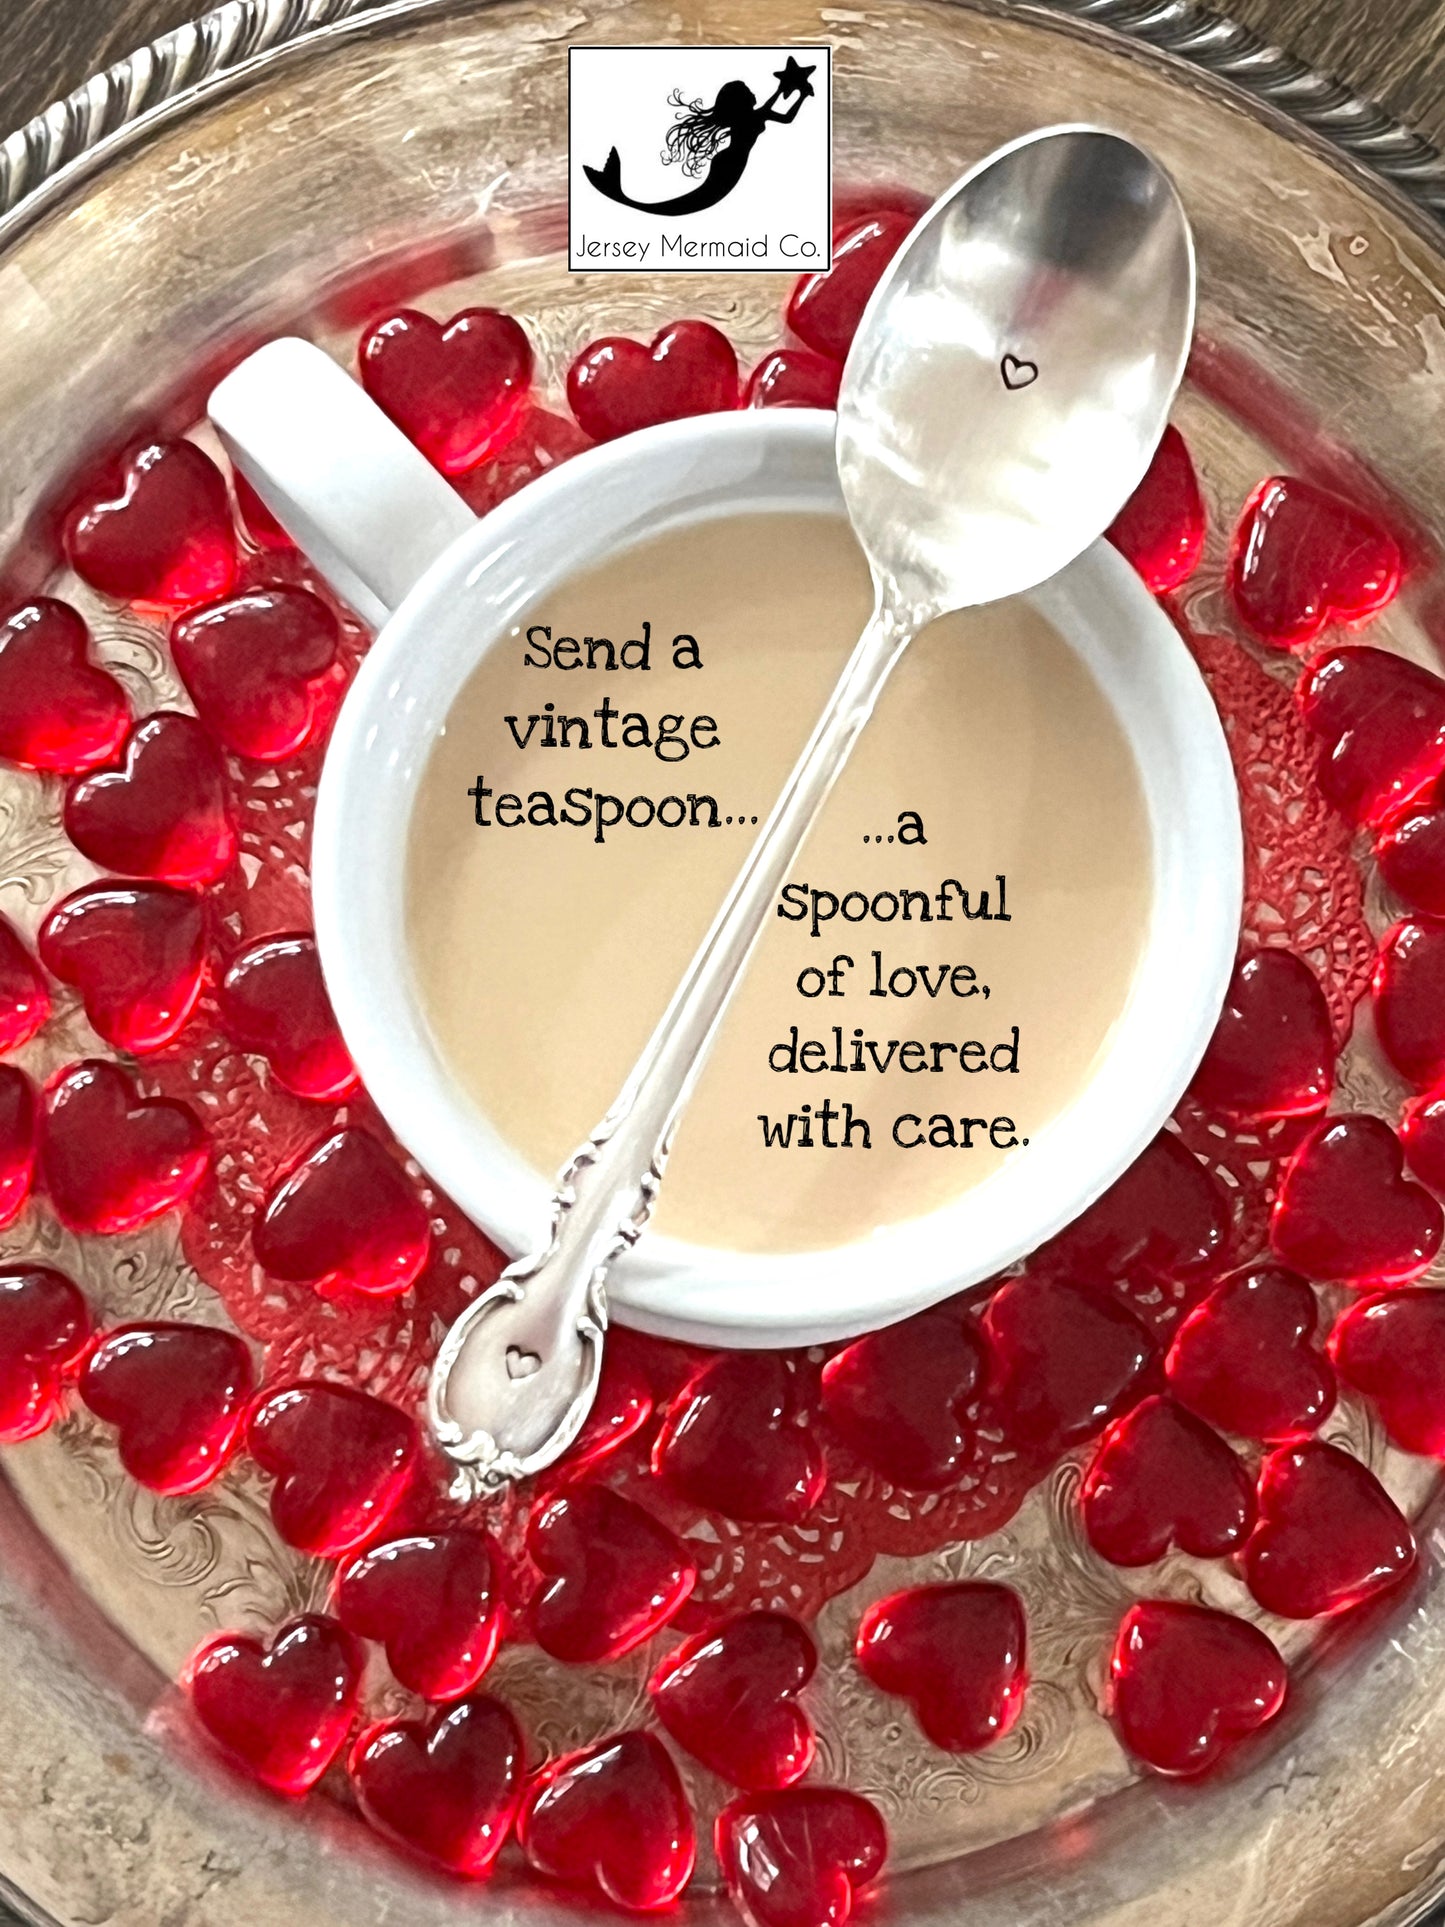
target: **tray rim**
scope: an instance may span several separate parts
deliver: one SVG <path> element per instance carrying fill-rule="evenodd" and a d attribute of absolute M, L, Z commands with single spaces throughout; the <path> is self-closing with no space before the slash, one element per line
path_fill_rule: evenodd
<path fill-rule="evenodd" d="M 398 21 L 466 8 L 483 13 L 497 0 L 225 0 L 195 19 L 143 45 L 52 104 L 0 142 L 0 260 L 27 231 L 103 169 L 182 116 L 313 50 L 316 40 L 362 39 Z M 980 14 L 1023 19 L 1124 53 L 1243 110 L 1327 159 L 1410 226 L 1431 249 L 1445 258 L 1445 153 L 1376 103 L 1231 19 L 1185 0 L 942 0 Z M 1383 1914 L 1359 1927 L 1421 1927 L 1445 1896 L 1444 1866 Z M 0 1905 L 35 1927 L 62 1927 L 59 1919 L 0 1872 Z M 1445 1506 L 1437 1504 L 1420 1524 L 1441 1527 Z"/>

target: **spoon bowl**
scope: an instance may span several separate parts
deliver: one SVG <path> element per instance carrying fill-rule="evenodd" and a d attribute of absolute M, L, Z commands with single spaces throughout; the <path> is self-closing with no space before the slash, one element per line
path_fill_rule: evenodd
<path fill-rule="evenodd" d="M 845 366 L 838 407 L 836 460 L 850 519 L 878 578 L 889 580 L 917 620 L 1014 595 L 1054 576 L 1099 534 L 1141 481 L 1166 425 L 1188 354 L 1195 303 L 1195 255 L 1185 211 L 1167 174 L 1132 141 L 1095 128 L 1067 127 L 1025 136 L 969 172 L 924 215 L 880 279 L 863 315 Z"/>

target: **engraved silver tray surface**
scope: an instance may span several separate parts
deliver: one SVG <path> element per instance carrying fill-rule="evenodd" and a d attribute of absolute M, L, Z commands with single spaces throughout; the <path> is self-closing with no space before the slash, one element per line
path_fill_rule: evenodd
<path fill-rule="evenodd" d="M 750 359 L 775 341 L 783 279 L 568 277 L 561 259 L 565 48 L 570 41 L 834 43 L 838 179 L 940 186 L 989 147 L 1033 125 L 1085 115 L 1145 140 L 1178 177 L 1201 240 L 1204 334 L 1224 364 L 1291 398 L 1382 478 L 1431 544 L 1445 540 L 1445 254 L 1433 213 L 1445 209 L 1445 165 L 1381 114 L 1234 27 L 1172 0 L 1075 0 L 1065 9 L 936 0 L 821 6 L 790 0 L 580 0 L 575 4 L 464 0 L 235 0 L 83 87 L 0 149 L 0 555 L 24 554 L 54 485 L 127 421 L 193 421 L 208 371 L 242 345 L 296 324 L 341 350 L 367 311 L 438 285 L 439 309 L 482 298 L 525 311 L 552 367 L 599 331 L 646 333 L 682 311 L 714 315 Z M 822 1614 L 821 1767 L 878 1797 L 893 1827 L 896 1870 L 871 1919 L 1004 1927 L 1406 1927 L 1445 1889 L 1445 1592 L 1429 1470 L 1389 1453 L 1359 1408 L 1345 1408 L 1333 1427 L 1420 1510 L 1425 1569 L 1408 1597 L 1311 1653 L 1282 1728 L 1215 1785 L 1181 1790 L 1134 1778 L 1094 1708 L 1109 1631 L 1139 1584 L 1239 1604 L 1229 1575 L 1184 1561 L 1140 1583 L 1093 1561 L 1072 1528 L 1076 1468 L 1064 1466 L 995 1538 L 909 1562 L 889 1558 Z M 424 1927 L 579 1918 L 564 1896 L 502 1874 L 480 1890 L 413 1872 L 326 1798 L 296 1809 L 250 1792 L 190 1738 L 168 1682 L 193 1642 L 220 1624 L 262 1627 L 321 1598 L 325 1575 L 277 1547 L 259 1482 L 243 1468 L 195 1499 L 159 1501 L 123 1479 L 105 1430 L 76 1415 L 44 1439 L 5 1454 L 0 1489 L 0 1885 L 29 1919 L 118 1927 Z M 843 1663 L 861 1605 L 908 1578 L 1008 1576 L 1031 1607 L 1035 1689 L 1016 1735 L 975 1760 L 936 1754 Z M 164 1224 L 139 1239 L 75 1244 L 34 1218 L 0 1238 L 0 1257 L 41 1252 L 74 1269 L 104 1316 L 222 1317 Z M 647 1655 L 614 1669 L 565 1673 L 523 1649 L 503 1654 L 494 1678 L 539 1742 L 554 1748 L 640 1717 Z M 85 872 L 59 833 L 55 796 L 29 779 L 0 776 L 0 906 L 27 928 Z M 1300 424 L 1254 434 L 1197 391 L 1181 417 L 1217 502 L 1235 505 Z M 145 707 L 177 699 L 151 629 L 89 603 L 103 651 Z M 1348 1101 L 1392 1115 L 1400 1098 L 1362 1039 L 1346 1070 Z M 70 1007 L 25 1062 L 38 1072 L 94 1043 Z M 1407 598 L 1383 626 L 1394 645 L 1425 656 L 1429 610 Z M 719 1927 L 734 1916 L 705 1880 L 682 1914 Z M 1202 626 L 1226 618 L 1207 586 L 1190 612 Z M 1221 535 L 1215 530 L 1203 580 L 1218 582 Z"/>

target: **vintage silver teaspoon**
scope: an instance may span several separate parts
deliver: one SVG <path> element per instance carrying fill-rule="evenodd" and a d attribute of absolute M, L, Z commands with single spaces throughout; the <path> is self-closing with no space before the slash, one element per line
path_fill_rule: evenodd
<path fill-rule="evenodd" d="M 607 1322 L 605 1286 L 610 1264 L 641 1235 L 654 1205 L 677 1124 L 778 891 L 904 648 L 936 616 L 1021 593 L 1054 576 L 1107 528 L 1146 472 L 1182 376 L 1194 327 L 1195 265 L 1189 224 L 1173 185 L 1156 163 L 1129 139 L 1086 126 L 1042 130 L 1002 148 L 965 175 L 921 220 L 877 285 L 844 367 L 837 422 L 837 466 L 849 517 L 874 576 L 876 607 L 811 738 L 700 948 L 613 1107 L 559 1176 L 548 1243 L 515 1263 L 459 1317 L 440 1347 L 429 1389 L 429 1416 L 439 1442 L 458 1466 L 457 1493 L 480 1496 L 553 1463 L 575 1439 L 595 1398 Z"/>

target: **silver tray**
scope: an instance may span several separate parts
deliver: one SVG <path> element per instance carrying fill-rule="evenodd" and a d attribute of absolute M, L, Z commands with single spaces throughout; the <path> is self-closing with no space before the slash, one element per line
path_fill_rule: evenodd
<path fill-rule="evenodd" d="M 1201 238 L 1204 337 L 1227 365 L 1278 386 L 1394 491 L 1429 548 L 1445 539 L 1445 252 L 1428 208 L 1445 206 L 1445 169 L 1372 109 L 1184 5 L 1078 0 L 1075 17 L 977 0 L 821 8 L 792 0 L 582 0 L 582 4 L 414 0 L 386 7 L 246 0 L 101 78 L 0 149 L 0 556 L 25 556 L 57 483 L 127 419 L 190 422 L 209 370 L 243 344 L 297 323 L 340 348 L 361 318 L 359 285 L 386 286 L 382 304 L 444 282 L 440 305 L 485 296 L 526 312 L 552 367 L 597 331 L 646 332 L 683 310 L 714 314 L 748 353 L 772 344 L 783 281 L 568 277 L 559 258 L 565 44 L 600 40 L 834 42 L 838 179 L 937 186 L 994 143 L 1046 120 L 1091 117 L 1146 139 L 1178 176 Z M 1418 1464 L 1391 1459 L 1357 1409 L 1340 1426 L 1421 1510 L 1424 1572 L 1410 1596 L 1311 1655 L 1283 1729 L 1206 1789 L 1170 1789 L 1131 1777 L 1093 1706 L 1106 1636 L 1130 1588 L 1076 1544 L 1066 1466 L 996 1538 L 911 1563 L 888 1561 L 823 1613 L 824 1653 L 840 1658 L 861 1605 L 908 1574 L 1010 1573 L 1030 1597 L 1041 1686 L 1014 1743 L 972 1762 L 931 1754 L 830 1667 L 817 1705 L 827 1771 L 847 1774 L 886 1805 L 898 1866 L 871 1918 L 1008 1927 L 1344 1927 L 1415 1921 L 1445 1880 L 1445 1633 L 1431 1478 Z M 276 1547 L 259 1485 L 243 1471 L 197 1500 L 155 1501 L 123 1480 L 101 1430 L 77 1418 L 6 1457 L 0 1501 L 0 1874 L 34 1918 L 108 1926 L 440 1927 L 466 1919 L 573 1919 L 567 1899 L 502 1874 L 480 1891 L 414 1874 L 325 1798 L 293 1810 L 238 1785 L 190 1736 L 168 1681 L 193 1640 L 218 1624 L 264 1625 L 316 1598 L 323 1578 Z M 0 1253 L 56 1252 L 109 1314 L 219 1315 L 180 1257 L 173 1229 L 82 1249 L 32 1220 L 0 1241 Z M 77 875 L 49 797 L 28 781 L 0 778 L 0 905 L 30 927 Z M 630 1718 L 645 1666 L 561 1678 L 530 1653 L 499 1661 L 498 1687 L 553 1744 Z M 1299 424 L 1255 435 L 1198 391 L 1182 418 L 1218 500 L 1235 504 Z M 168 691 L 165 666 L 145 625 L 95 609 L 103 651 L 147 704 Z M 1394 646 L 1425 655 L 1431 611 L 1417 592 L 1390 614 Z M 1398 1099 L 1363 1045 L 1350 1070 L 1351 1099 L 1389 1111 Z M 78 1016 L 35 1049 L 36 1070 L 91 1044 Z M 690 1923 L 733 1919 L 706 1883 L 683 1909 Z M 1227 1582 L 1181 1569 L 1169 1584 L 1203 1589 Z"/>

